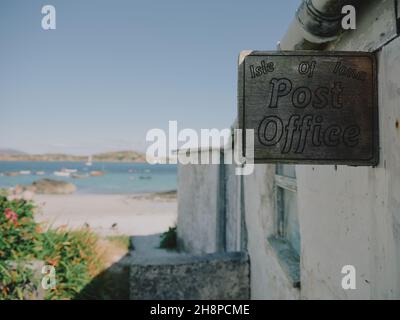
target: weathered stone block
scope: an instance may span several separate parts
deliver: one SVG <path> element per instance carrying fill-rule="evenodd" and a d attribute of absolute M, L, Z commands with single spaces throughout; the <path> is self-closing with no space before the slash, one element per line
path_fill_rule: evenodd
<path fill-rule="evenodd" d="M 182 299 L 250 299 L 249 280 L 249 263 L 247 254 L 238 252 L 231 253 L 211 254 L 200 256 L 181 255 L 179 256 L 151 258 L 145 257 L 137 257 L 131 266 L 130 271 L 130 298 L 134 300 L 161 299 L 159 300 Z"/>

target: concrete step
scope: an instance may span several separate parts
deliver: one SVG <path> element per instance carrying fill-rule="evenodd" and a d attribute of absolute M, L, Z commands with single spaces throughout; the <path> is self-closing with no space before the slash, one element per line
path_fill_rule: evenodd
<path fill-rule="evenodd" d="M 240 252 L 207 254 L 199 256 L 159 249 L 159 235 L 148 236 L 134 237 L 133 242 L 134 249 L 131 254 L 130 277 L 130 299 L 137 300 L 158 299 L 162 300 L 175 299 L 250 299 L 249 260 L 247 254 Z"/>

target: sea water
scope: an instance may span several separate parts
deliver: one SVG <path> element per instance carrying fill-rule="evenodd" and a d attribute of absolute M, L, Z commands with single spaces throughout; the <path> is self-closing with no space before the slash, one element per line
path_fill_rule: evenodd
<path fill-rule="evenodd" d="M 94 162 L 92 166 L 88 166 L 80 162 L 18 162 L 0 161 L 0 188 L 9 188 L 18 185 L 28 185 L 35 181 L 46 178 L 56 180 L 66 181 L 74 184 L 77 188 L 77 193 L 114 194 L 144 193 L 153 192 L 163 192 L 177 190 L 177 165 L 163 164 L 152 165 L 144 163 L 124 163 Z M 106 173 L 101 176 L 90 176 L 86 178 L 82 178 L 62 177 L 54 175 L 54 172 L 63 170 L 68 169 L 77 170 L 77 174 L 81 175 L 90 174 L 91 171 L 103 171 Z M 6 176 L 5 173 L 10 172 L 19 172 L 22 171 L 30 171 L 30 174 L 19 174 L 16 176 Z M 36 172 L 44 171 L 44 175 L 37 175 Z"/>

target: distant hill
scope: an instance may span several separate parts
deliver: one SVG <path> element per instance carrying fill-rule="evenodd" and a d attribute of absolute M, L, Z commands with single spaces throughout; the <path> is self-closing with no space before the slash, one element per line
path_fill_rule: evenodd
<path fill-rule="evenodd" d="M 65 161 L 73 161 L 80 162 L 87 161 L 88 157 L 86 156 L 78 156 L 63 154 L 40 154 L 36 155 L 32 154 L 28 154 L 14 150 L 8 149 L 0 149 L 0 161 Z M 92 155 L 92 162 L 132 162 L 141 163 L 146 162 L 146 158 L 144 154 L 138 152 L 132 151 L 120 151 L 116 152 L 109 152 L 97 154 Z M 11 150 L 11 153 L 6 151 Z"/>
<path fill-rule="evenodd" d="M 0 148 L 0 155 L 20 155 L 27 154 L 23 152 L 18 150 L 7 148 L 8 149 Z"/>
<path fill-rule="evenodd" d="M 132 151 L 121 151 L 117 152 L 110 152 L 98 154 L 93 155 L 93 161 L 104 162 L 111 162 L 115 161 L 122 162 L 146 162 L 146 158 L 144 154 L 138 152 Z"/>

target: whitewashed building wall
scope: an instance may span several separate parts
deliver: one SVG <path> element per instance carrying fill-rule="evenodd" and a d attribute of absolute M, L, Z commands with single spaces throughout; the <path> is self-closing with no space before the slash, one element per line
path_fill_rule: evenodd
<path fill-rule="evenodd" d="M 178 230 L 182 240 L 197 252 L 246 250 L 250 258 L 250 273 L 251 295 L 253 299 L 400 299 L 400 40 L 397 29 L 396 0 L 377 1 L 366 1 L 357 15 L 357 30 L 344 33 L 334 42 L 326 46 L 325 50 L 367 51 L 376 52 L 378 58 L 380 143 L 380 161 L 377 168 L 324 165 L 295 165 L 295 192 L 290 201 L 290 210 L 295 210 L 299 225 L 300 244 L 298 270 L 292 267 L 296 264 L 284 246 L 277 245 L 273 238 L 277 233 L 278 207 L 276 165 L 256 165 L 253 175 L 237 178 L 231 166 L 211 166 L 207 169 L 179 168 L 179 217 Z M 344 290 L 341 285 L 342 275 L 341 270 L 344 265 L 353 265 L 356 269 L 356 290 Z M 218 192 L 219 199 L 224 201 L 224 205 L 214 199 L 214 192 Z M 202 212 L 208 212 L 210 218 L 200 219 Z M 197 185 L 189 184 L 193 178 Z M 294 50 L 283 46 L 282 50 Z M 193 196 L 190 190 L 197 190 Z"/>
<path fill-rule="evenodd" d="M 335 42 L 329 45 L 325 50 L 369 51 L 377 53 L 379 76 L 380 155 L 380 162 L 377 168 L 338 166 L 321 166 L 296 165 L 297 194 L 297 205 L 301 242 L 300 266 L 301 288 L 294 289 L 280 271 L 271 270 L 270 261 L 282 263 L 266 239 L 272 233 L 273 219 L 277 211 L 269 202 L 276 202 L 273 185 L 275 169 L 273 165 L 263 165 L 257 168 L 255 175 L 245 179 L 246 199 L 245 203 L 246 223 L 248 230 L 248 247 L 251 263 L 251 290 L 252 298 L 269 298 L 278 299 L 283 297 L 309 299 L 373 299 L 400 298 L 400 131 L 399 127 L 400 115 L 400 39 L 397 38 L 395 0 L 371 1 L 358 13 L 357 30 L 345 33 Z M 342 276 L 341 270 L 344 265 L 353 265 L 356 269 L 356 290 L 344 290 L 341 285 Z M 257 189 L 260 193 L 259 197 L 254 195 Z M 269 188 L 263 187 L 263 181 Z M 278 264 L 276 269 L 282 269 Z M 281 48 L 288 50 L 293 48 Z"/>

